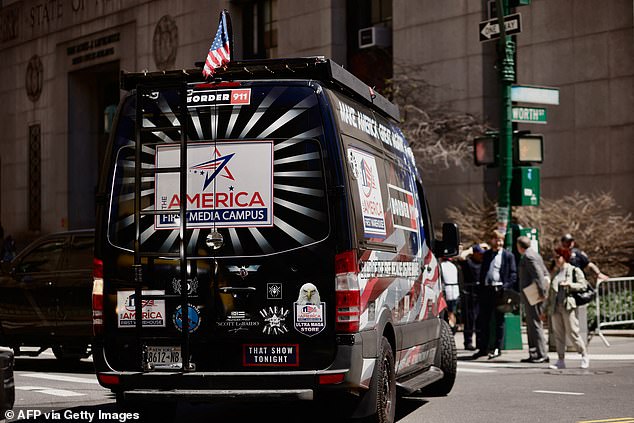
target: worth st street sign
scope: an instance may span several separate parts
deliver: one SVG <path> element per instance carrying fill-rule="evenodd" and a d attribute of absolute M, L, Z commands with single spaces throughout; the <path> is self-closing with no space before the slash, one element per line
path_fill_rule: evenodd
<path fill-rule="evenodd" d="M 545 124 L 547 123 L 547 112 L 545 108 L 524 107 L 514 106 L 512 108 L 512 122 L 530 123 Z"/>
<path fill-rule="evenodd" d="M 500 38 L 500 29 L 497 18 L 490 20 L 479 22 L 479 38 L 481 42 L 491 41 Z M 512 35 L 521 32 L 521 15 L 518 13 L 509 15 L 504 17 L 505 30 L 507 35 Z"/>

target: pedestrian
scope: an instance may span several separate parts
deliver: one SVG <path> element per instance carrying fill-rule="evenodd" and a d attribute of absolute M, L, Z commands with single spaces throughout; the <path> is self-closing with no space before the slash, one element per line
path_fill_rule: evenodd
<path fill-rule="evenodd" d="M 555 336 L 558 359 L 556 363 L 550 367 L 554 369 L 566 369 L 565 361 L 566 341 L 569 336 L 581 357 L 581 369 L 589 368 L 589 358 L 587 354 L 586 344 L 580 335 L 579 321 L 575 312 L 577 306 L 572 292 L 583 291 L 588 283 L 581 269 L 570 264 L 571 250 L 559 246 L 555 251 L 555 269 L 549 291 L 547 308 L 550 314 L 552 327 Z"/>
<path fill-rule="evenodd" d="M 447 312 L 448 322 L 453 334 L 456 334 L 456 315 L 458 300 L 460 296 L 458 278 L 458 269 L 448 258 L 441 258 L 441 268 L 445 297 L 447 305 Z"/>
<path fill-rule="evenodd" d="M 463 260 L 459 261 L 462 277 L 461 303 L 463 324 L 464 346 L 465 350 L 476 351 L 475 345 L 479 345 L 478 341 L 474 346 L 473 339 L 475 333 L 477 337 L 477 331 L 476 324 L 478 312 L 478 302 L 477 291 L 479 283 L 480 271 L 484 252 L 489 246 L 485 243 L 476 244 L 475 244 L 466 251 L 462 256 Z"/>
<path fill-rule="evenodd" d="M 0 224 L 0 261 L 2 261 L 2 258 L 4 254 L 4 229 L 1 223 Z"/>
<path fill-rule="evenodd" d="M 595 263 L 591 262 L 587 254 L 583 251 L 577 248 L 575 240 L 571 233 L 567 233 L 561 237 L 561 246 L 570 250 L 571 252 L 569 263 L 583 270 L 583 271 L 587 276 L 589 272 L 595 277 L 597 281 L 606 279 L 609 277 L 602 273 L 599 268 Z"/>
<path fill-rule="evenodd" d="M 497 309 L 497 305 L 501 302 L 505 290 L 516 289 L 517 277 L 516 263 L 513 254 L 503 248 L 505 233 L 495 230 L 490 234 L 490 249 L 484 253 L 480 274 L 480 281 L 478 293 L 479 303 L 479 312 L 477 322 L 480 342 L 477 346 L 478 350 L 472 357 L 476 358 L 484 356 L 489 352 L 490 342 L 489 328 L 493 320 L 495 327 L 495 337 L 492 349 L 488 355 L 489 360 L 501 356 L 504 333 L 504 313 Z"/>
<path fill-rule="evenodd" d="M 516 242 L 518 252 L 521 256 L 518 267 L 518 276 L 520 291 L 520 297 L 523 304 L 526 316 L 526 323 L 529 352 L 529 357 L 521 360 L 521 362 L 536 363 L 544 363 L 550 361 L 547 352 L 547 344 L 543 328 L 543 324 L 541 318 L 545 309 L 545 301 L 548 290 L 549 278 L 549 274 L 541 256 L 531 245 L 531 240 L 525 236 L 519 236 Z M 538 295 L 537 302 L 531 304 L 524 290 L 528 288 L 535 282 Z"/>
<path fill-rule="evenodd" d="M 16 254 L 15 241 L 11 235 L 8 235 L 2 243 L 2 254 L 0 257 L 0 261 L 10 262 L 15 258 Z"/>

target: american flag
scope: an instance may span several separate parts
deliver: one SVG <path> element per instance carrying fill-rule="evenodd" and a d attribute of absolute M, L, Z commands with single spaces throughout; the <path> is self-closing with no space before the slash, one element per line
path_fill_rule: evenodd
<path fill-rule="evenodd" d="M 219 24 L 215 37 L 211 46 L 202 72 L 205 77 L 212 76 L 216 69 L 222 66 L 230 61 L 229 37 L 227 27 L 227 10 L 221 12 Z"/>

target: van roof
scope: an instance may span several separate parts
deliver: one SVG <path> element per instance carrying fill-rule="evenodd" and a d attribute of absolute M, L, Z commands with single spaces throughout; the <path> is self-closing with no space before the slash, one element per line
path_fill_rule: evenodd
<path fill-rule="evenodd" d="M 313 57 L 249 60 L 232 61 L 224 68 L 217 69 L 213 76 L 213 80 L 208 80 L 201 74 L 202 62 L 200 68 L 153 72 L 143 72 L 131 73 L 121 72 L 121 88 L 128 91 L 132 90 L 139 84 L 148 84 L 175 83 L 184 79 L 188 82 L 218 82 L 240 80 L 301 79 L 308 79 L 317 80 L 326 84 L 347 94 L 384 115 L 398 122 L 400 118 L 398 107 L 334 61 L 327 59 L 322 56 Z"/>

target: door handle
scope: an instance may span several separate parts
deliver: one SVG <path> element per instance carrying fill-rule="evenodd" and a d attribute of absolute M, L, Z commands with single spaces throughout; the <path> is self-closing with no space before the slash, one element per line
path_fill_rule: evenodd
<path fill-rule="evenodd" d="M 250 287 L 222 287 L 218 289 L 223 293 L 246 293 L 255 292 L 257 288 L 253 287 L 249 286 Z"/>

